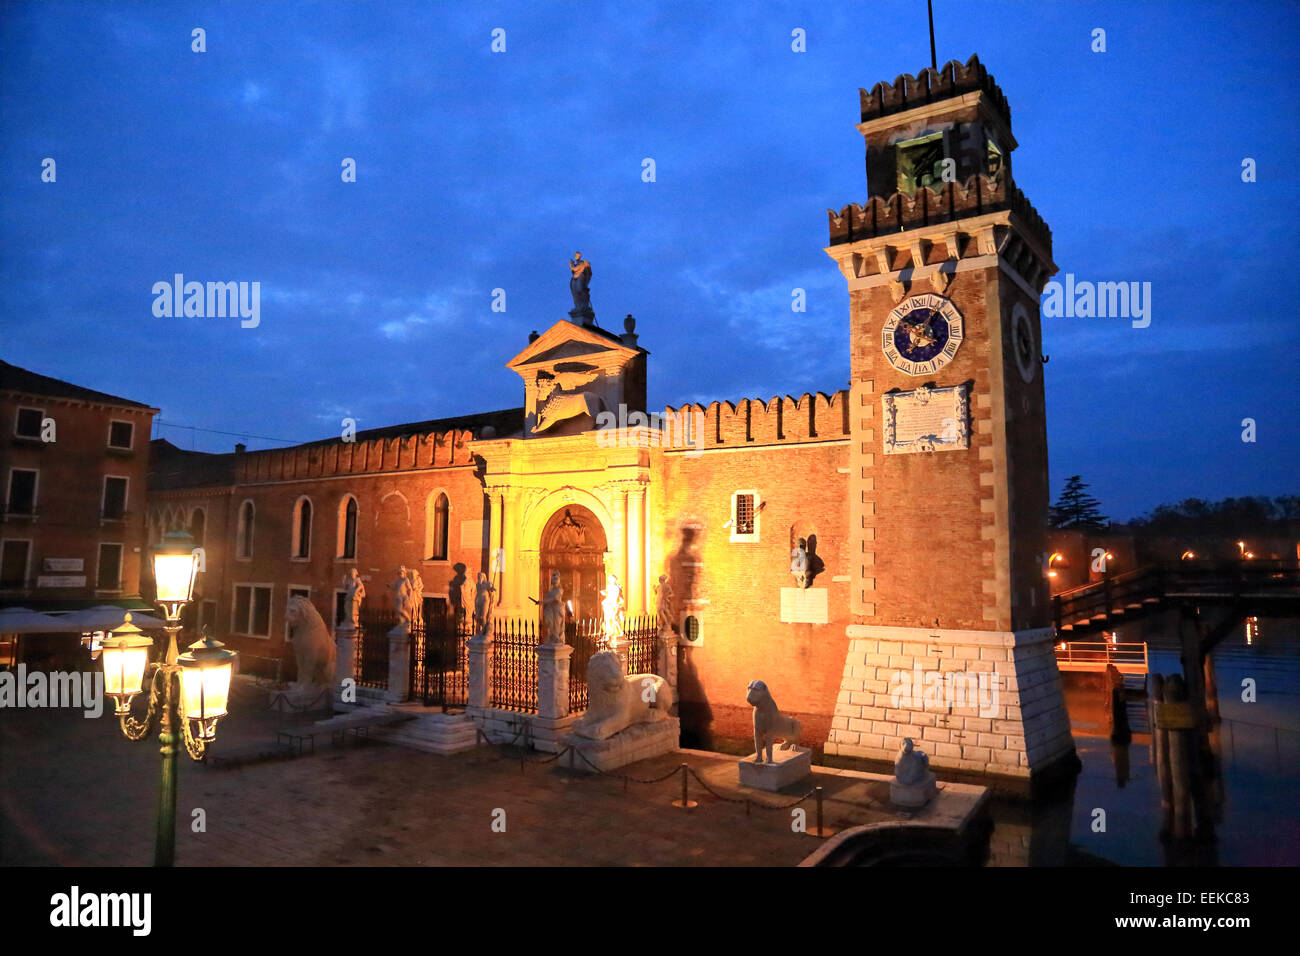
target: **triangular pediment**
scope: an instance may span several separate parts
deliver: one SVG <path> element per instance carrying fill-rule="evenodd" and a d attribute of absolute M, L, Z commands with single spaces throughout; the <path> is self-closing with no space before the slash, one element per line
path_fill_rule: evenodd
<path fill-rule="evenodd" d="M 635 347 L 628 347 L 604 332 L 561 320 L 541 335 L 506 365 L 519 372 L 530 367 L 549 364 L 558 361 L 584 358 L 603 368 L 621 365 L 643 350 Z"/>

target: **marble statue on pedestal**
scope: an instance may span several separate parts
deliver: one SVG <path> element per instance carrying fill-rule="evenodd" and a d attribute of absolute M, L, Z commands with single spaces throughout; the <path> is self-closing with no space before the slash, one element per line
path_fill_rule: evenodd
<path fill-rule="evenodd" d="M 809 583 L 809 563 L 806 538 L 799 538 L 795 547 L 791 552 L 790 572 L 795 579 L 799 587 L 806 589 Z"/>
<path fill-rule="evenodd" d="M 891 783 L 891 801 L 898 806 L 909 807 L 922 807 L 937 793 L 935 777 L 929 766 L 929 759 L 927 754 L 915 748 L 912 738 L 904 738 L 895 762 L 895 779 Z"/>
<path fill-rule="evenodd" d="M 407 575 L 410 585 L 408 592 L 408 598 L 410 610 L 410 620 L 412 626 L 421 626 L 423 622 L 423 581 L 420 572 L 414 568 L 408 568 Z"/>
<path fill-rule="evenodd" d="M 591 311 L 589 285 L 592 274 L 591 264 L 582 258 L 581 252 L 575 252 L 573 257 L 569 261 L 569 267 L 571 271 L 570 288 L 574 304 L 574 313 Z"/>
<path fill-rule="evenodd" d="M 354 629 L 359 626 L 359 619 L 361 606 L 366 594 L 364 583 L 356 568 L 352 568 L 344 577 L 343 586 L 345 593 L 345 616 L 344 621 L 350 623 Z"/>
<path fill-rule="evenodd" d="M 607 739 L 635 724 L 660 721 L 668 718 L 673 699 L 672 689 L 663 678 L 653 674 L 624 675 L 622 665 L 615 651 L 605 650 L 593 655 L 588 664 L 587 676 L 589 697 L 588 709 L 573 727 L 573 735 L 598 740 Z"/>
<path fill-rule="evenodd" d="M 561 577 L 559 570 L 553 570 L 550 579 L 551 587 L 546 593 L 541 604 L 544 629 L 543 643 L 560 644 L 565 643 L 565 610 L 563 602 L 563 590 L 560 584 Z"/>
<path fill-rule="evenodd" d="M 297 667 L 297 688 L 307 691 L 331 685 L 334 679 L 335 658 L 337 653 L 335 640 L 324 620 L 311 602 L 301 595 L 294 595 L 289 599 L 286 609 L 286 617 L 290 630 L 290 640 L 293 646 Z"/>
<path fill-rule="evenodd" d="M 766 747 L 767 763 L 773 763 L 773 746 L 776 738 L 782 738 L 782 750 L 797 749 L 800 731 L 799 721 L 780 712 L 765 682 L 757 680 L 749 684 L 746 700 L 753 708 L 753 721 L 755 752 L 755 763 L 761 762 Z"/>
<path fill-rule="evenodd" d="M 667 575 L 659 575 L 659 582 L 657 588 L 657 605 L 656 612 L 660 629 L 673 628 L 676 613 L 674 592 Z"/>
<path fill-rule="evenodd" d="M 474 607 L 474 631 L 476 635 L 486 634 L 490 627 L 494 600 L 494 588 L 489 582 L 486 572 L 480 572 L 476 584 L 476 593 Z"/>
<path fill-rule="evenodd" d="M 606 587 L 601 591 L 602 599 L 601 603 L 603 623 L 603 629 L 606 639 L 612 639 L 621 636 L 623 632 L 623 623 L 625 610 L 622 589 L 616 574 L 611 574 L 607 578 Z"/>
<path fill-rule="evenodd" d="M 409 629 L 413 622 L 413 609 L 412 605 L 413 585 L 405 566 L 399 566 L 397 579 L 389 586 L 394 594 L 394 604 L 398 620 L 398 626 Z"/>

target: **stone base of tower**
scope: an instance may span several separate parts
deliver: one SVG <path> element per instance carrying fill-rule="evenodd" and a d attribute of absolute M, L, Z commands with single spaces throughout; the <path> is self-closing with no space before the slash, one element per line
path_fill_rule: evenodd
<path fill-rule="evenodd" d="M 827 755 L 893 761 L 905 736 L 927 753 L 933 767 L 997 776 L 1029 779 L 1077 760 L 1054 653 L 1054 631 L 1050 628 L 1007 632 L 854 625 L 846 628 L 850 643 L 829 737 L 824 748 Z"/>

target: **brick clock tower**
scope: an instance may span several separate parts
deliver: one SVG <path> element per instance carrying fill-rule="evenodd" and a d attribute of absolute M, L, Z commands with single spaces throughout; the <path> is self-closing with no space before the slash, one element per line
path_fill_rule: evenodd
<path fill-rule="evenodd" d="M 1077 765 L 1054 654 L 1045 558 L 1049 494 L 1039 296 L 1053 273 L 1050 230 L 1013 183 L 1013 139 L 1008 101 L 974 55 L 965 65 L 955 62 L 861 92 L 861 133 L 865 139 L 868 200 L 830 214 L 830 254 L 848 281 L 852 348 L 850 503 L 852 565 L 850 646 L 826 752 L 849 756 L 894 759 L 903 737 L 911 737 L 936 766 L 1025 779 Z"/>

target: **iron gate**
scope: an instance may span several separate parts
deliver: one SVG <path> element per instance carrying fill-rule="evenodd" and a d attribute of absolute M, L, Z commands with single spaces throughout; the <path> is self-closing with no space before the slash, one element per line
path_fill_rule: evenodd
<path fill-rule="evenodd" d="M 468 705 L 468 651 L 466 642 L 471 635 L 469 624 L 462 615 L 444 614 L 427 616 L 422 623 L 411 630 L 411 673 L 410 686 L 412 699 L 421 699 L 426 706 L 461 707 Z"/>

